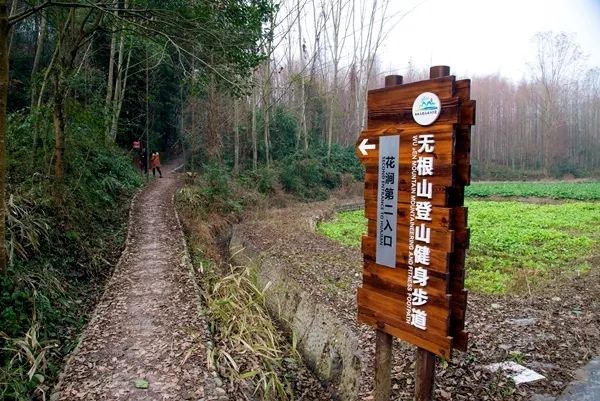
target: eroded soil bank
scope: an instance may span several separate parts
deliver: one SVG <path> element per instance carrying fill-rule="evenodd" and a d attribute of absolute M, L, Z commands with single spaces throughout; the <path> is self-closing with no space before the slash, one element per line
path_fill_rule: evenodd
<path fill-rule="evenodd" d="M 456 352 L 451 362 L 439 362 L 436 371 L 436 400 L 528 400 L 535 396 L 546 395 L 552 399 L 560 394 L 574 377 L 574 372 L 591 358 L 600 354 L 600 276 L 596 259 L 589 274 L 571 279 L 567 282 L 556 282 L 530 294 L 495 297 L 471 293 L 469 297 L 466 324 L 471 336 L 467 353 Z M 331 352 L 333 343 L 310 338 L 310 331 L 299 331 L 300 342 L 315 343 L 310 348 L 320 350 L 312 358 L 315 369 L 338 385 L 345 376 L 330 369 L 339 354 L 355 355 L 359 360 L 353 365 L 358 371 L 356 378 L 356 399 L 363 400 L 372 398 L 374 333 L 370 327 L 359 325 L 356 320 L 356 289 L 361 282 L 362 259 L 360 250 L 343 246 L 314 232 L 316 221 L 332 214 L 336 208 L 352 202 L 331 200 L 327 202 L 299 205 L 294 207 L 267 211 L 237 225 L 234 230 L 235 245 L 244 247 L 245 256 L 254 261 L 265 282 L 270 279 L 279 283 L 273 291 L 273 296 L 285 311 L 279 313 L 287 316 L 287 325 L 292 331 L 312 322 L 302 322 L 303 313 L 297 314 L 297 309 L 310 302 L 324 308 L 331 318 L 321 325 L 346 329 L 348 350 Z M 394 348 L 393 371 L 393 400 L 411 400 L 414 392 L 414 348 L 396 340 Z M 488 371 L 485 367 L 492 363 L 513 360 L 544 375 L 546 380 L 517 386 L 504 375 Z M 301 300 L 293 300 L 287 287 L 301 288 Z M 337 366 L 350 368 L 352 364 L 345 361 Z M 314 318 L 320 321 L 324 319 L 322 315 Z"/>

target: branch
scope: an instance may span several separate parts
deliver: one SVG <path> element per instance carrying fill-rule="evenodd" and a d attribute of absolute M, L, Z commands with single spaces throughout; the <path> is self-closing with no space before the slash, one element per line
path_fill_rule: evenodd
<path fill-rule="evenodd" d="M 10 27 L 34 14 L 43 9 L 54 4 L 52 0 L 48 0 L 38 5 L 33 7 L 20 13 L 15 15 L 8 18 L 8 23 L 9 27 Z"/>

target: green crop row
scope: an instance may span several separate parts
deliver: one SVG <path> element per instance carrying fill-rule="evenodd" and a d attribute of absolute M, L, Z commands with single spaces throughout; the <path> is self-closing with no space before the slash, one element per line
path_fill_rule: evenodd
<path fill-rule="evenodd" d="M 470 186 L 465 188 L 465 195 L 468 197 L 488 197 L 492 196 L 507 197 L 532 197 L 558 199 L 583 200 L 600 200 L 600 181 L 584 181 L 580 182 L 515 182 L 481 183 L 474 183 Z"/>

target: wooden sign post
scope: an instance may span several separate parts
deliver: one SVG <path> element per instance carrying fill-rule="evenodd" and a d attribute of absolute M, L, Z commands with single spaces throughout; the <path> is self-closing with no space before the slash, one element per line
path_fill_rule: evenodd
<path fill-rule="evenodd" d="M 368 91 L 368 128 L 359 135 L 356 153 L 365 168 L 365 214 L 368 220 L 368 232 L 362 239 L 364 264 L 362 285 L 357 292 L 358 320 L 377 329 L 375 365 L 375 401 L 390 400 L 392 340 L 396 336 L 417 346 L 415 400 L 430 401 L 433 395 L 435 356 L 451 359 L 452 349 L 466 350 L 468 336 L 464 329 L 467 293 L 464 289 L 464 267 L 465 251 L 468 246 L 467 210 L 464 206 L 464 187 L 470 183 L 470 126 L 475 123 L 475 102 L 470 99 L 470 80 L 455 80 L 445 65 L 430 68 L 430 80 L 402 85 L 402 76 L 387 76 L 385 89 Z"/>

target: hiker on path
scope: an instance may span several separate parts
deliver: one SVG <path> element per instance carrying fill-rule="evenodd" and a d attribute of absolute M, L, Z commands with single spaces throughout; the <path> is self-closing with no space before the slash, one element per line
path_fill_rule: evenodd
<path fill-rule="evenodd" d="M 160 161 L 159 154 L 160 153 L 156 152 L 152 154 L 151 161 L 152 173 L 153 171 L 153 176 L 155 176 L 156 169 L 159 173 L 159 177 L 162 178 L 162 173 L 160 167 L 161 166 Z"/>

